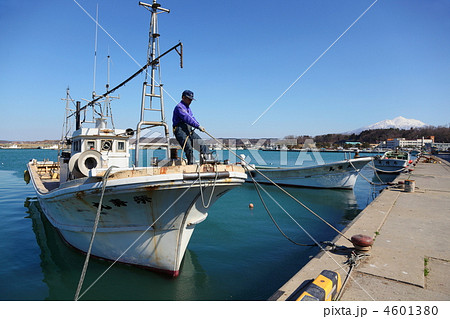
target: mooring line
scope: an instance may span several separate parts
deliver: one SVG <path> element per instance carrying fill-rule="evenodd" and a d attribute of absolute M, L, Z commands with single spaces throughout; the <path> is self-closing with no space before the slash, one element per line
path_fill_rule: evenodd
<path fill-rule="evenodd" d="M 282 230 L 279 226 L 270 212 L 259 190 L 260 187 L 289 217 L 311 238 L 313 237 L 293 218 L 281 205 L 281 204 L 272 197 L 253 177 L 247 169 L 248 172 L 250 177 L 251 177 L 259 197 L 266 211 L 274 224 L 281 234 L 288 240 L 294 244 L 300 246 L 316 246 L 320 245 L 313 239 L 314 243 L 316 244 L 301 244 L 296 242 L 287 236 Z"/>
<path fill-rule="evenodd" d="M 376 300 L 371 296 L 369 292 L 364 289 L 352 276 L 351 274 L 354 269 L 357 265 L 351 261 L 355 258 L 362 258 L 361 256 L 357 255 L 352 251 L 351 255 L 348 261 L 349 265 L 349 269 L 347 272 L 344 268 L 337 260 L 335 260 L 328 250 L 327 250 L 308 232 L 280 205 L 270 194 L 270 193 L 255 181 L 252 176 L 254 183 L 258 185 L 280 208 L 294 221 L 307 235 L 309 237 L 315 242 L 314 246 L 318 246 L 320 250 L 322 250 L 327 256 L 333 260 L 344 273 L 346 273 L 345 284 L 347 283 L 348 279 L 350 279 L 354 282 L 374 301 Z M 313 246 L 311 245 L 305 245 L 299 244 L 295 242 L 286 236 L 276 224 L 277 227 L 287 239 L 297 245 L 304 246 Z M 339 294 L 339 299 L 342 294 L 343 289 L 345 285 L 343 285 Z M 363 257 L 367 256 L 365 254 Z"/>
<path fill-rule="evenodd" d="M 357 173 L 360 176 L 370 184 L 375 186 L 379 186 L 386 185 L 388 184 L 383 182 L 381 183 L 376 183 L 372 181 L 371 181 L 367 178 L 360 172 L 363 169 L 358 170 L 351 161 L 352 160 L 348 160 L 350 164 Z M 374 171 L 376 175 L 376 170 L 374 170 Z M 373 162 L 373 157 L 372 160 Z M 380 179 L 379 176 L 378 178 Z"/>
<path fill-rule="evenodd" d="M 315 216 L 334 230 L 344 238 L 348 240 L 350 242 L 352 242 L 351 239 L 346 236 L 340 231 L 307 206 L 288 192 L 268 177 L 261 172 L 262 171 L 256 168 L 252 168 L 257 172 L 263 177 L 292 199 L 299 204 L 304 208 Z M 238 158 L 240 158 L 237 154 L 205 130 L 204 132 L 209 136 L 224 147 L 230 152 Z M 250 165 L 249 164 L 245 159 L 241 159 L 241 161 L 245 163 L 246 165 Z"/>
<path fill-rule="evenodd" d="M 102 178 L 102 190 L 100 199 L 95 219 L 91 237 L 89 247 L 86 256 L 82 271 L 78 285 L 74 300 L 76 301 L 79 299 L 79 295 L 82 287 L 90 258 L 91 253 L 93 244 L 96 234 L 102 208 L 102 204 L 108 178 L 110 173 L 113 168 L 117 168 L 117 166 L 110 166 L 105 173 Z"/>
<path fill-rule="evenodd" d="M 375 300 L 371 294 L 354 279 L 351 275 L 352 269 L 354 267 L 350 267 L 348 273 L 339 262 L 335 260 L 328 250 L 327 250 L 311 235 L 299 224 L 288 214 L 287 214 L 307 235 L 309 237 L 316 243 L 320 250 L 324 252 L 327 256 L 333 260 L 341 270 L 347 274 L 346 282 L 349 278 L 365 292 L 374 302 Z M 305 205 L 299 201 L 273 181 L 263 174 L 260 174 L 264 177 L 274 185 L 290 197 L 299 203 L 309 211 L 319 218 L 336 231 L 344 238 L 352 243 L 350 239 L 315 213 Z M 213 139 L 235 156 L 238 158 L 240 158 L 233 150 L 229 148 L 205 130 L 204 132 Z M 287 213 L 284 209 L 264 188 L 260 186 L 264 191 L 281 209 Z M 248 162 L 241 158 L 241 161 L 248 165 Z M 260 173 L 258 169 L 254 169 L 259 173 Z M 252 178 L 254 180 L 252 176 L 250 175 Z"/>
<path fill-rule="evenodd" d="M 105 271 L 97 277 L 97 279 L 77 298 L 74 300 L 78 300 L 98 282 L 120 259 L 143 235 L 155 225 L 157 221 L 165 215 L 188 191 L 191 188 L 197 183 L 198 179 L 191 183 L 192 184 L 176 199 L 173 202 L 153 223 L 142 232 L 140 236 L 138 236 L 136 240 L 131 243 L 128 247 Z"/>

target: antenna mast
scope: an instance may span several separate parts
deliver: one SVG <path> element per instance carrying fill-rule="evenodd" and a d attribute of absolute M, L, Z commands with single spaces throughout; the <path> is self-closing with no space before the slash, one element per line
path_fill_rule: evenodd
<path fill-rule="evenodd" d="M 163 84 L 156 81 L 156 74 L 160 67 L 159 58 L 155 59 L 158 51 L 159 53 L 159 37 L 157 19 L 157 15 L 162 12 L 169 13 L 169 9 L 163 8 L 154 0 L 152 4 L 141 2 L 138 4 L 151 12 L 150 28 L 149 33 L 149 41 L 147 55 L 147 65 L 151 65 L 150 78 L 150 85 L 147 81 L 147 73 L 143 84 L 140 121 L 137 126 L 136 133 L 135 162 L 135 166 L 139 166 L 139 151 L 141 131 L 143 124 L 147 128 L 159 126 L 163 126 L 165 133 L 165 142 L 163 146 L 166 147 L 167 157 L 168 159 L 170 156 L 169 143 L 169 128 L 165 119 L 163 93 Z M 156 121 L 149 121 L 145 120 L 145 114 L 149 111 L 160 113 L 160 118 Z M 153 99 L 159 99 L 159 107 L 154 105 Z M 159 93 L 155 92 L 158 87 Z"/>
<path fill-rule="evenodd" d="M 94 99 L 96 95 L 95 91 L 96 79 L 96 73 L 97 55 L 97 48 L 98 30 L 98 4 L 97 2 L 96 13 L 96 27 L 95 36 L 94 55 L 94 61 L 93 80 L 93 87 L 92 98 Z"/>

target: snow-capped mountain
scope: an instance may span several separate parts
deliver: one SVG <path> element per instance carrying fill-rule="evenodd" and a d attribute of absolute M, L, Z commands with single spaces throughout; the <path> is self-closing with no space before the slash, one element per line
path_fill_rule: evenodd
<path fill-rule="evenodd" d="M 365 130 L 382 129 L 394 128 L 403 129 L 417 128 L 426 126 L 428 125 L 421 121 L 413 119 L 407 119 L 401 116 L 399 116 L 391 120 L 389 119 L 378 122 L 346 133 L 349 134 L 358 134 Z"/>

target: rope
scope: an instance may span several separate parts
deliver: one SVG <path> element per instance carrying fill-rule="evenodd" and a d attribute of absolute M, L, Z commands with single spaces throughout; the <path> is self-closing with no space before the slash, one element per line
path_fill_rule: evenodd
<path fill-rule="evenodd" d="M 176 198 L 173 202 L 152 224 L 145 230 L 143 231 L 139 237 L 138 236 L 134 242 L 129 245 L 129 246 L 108 268 L 100 275 L 98 277 L 80 296 L 77 300 L 80 298 L 89 290 L 107 273 L 117 262 L 141 237 L 156 224 L 157 221 L 161 218 L 187 193 L 187 191 L 195 185 L 198 180 L 197 178 L 177 199 Z"/>
<path fill-rule="evenodd" d="M 361 168 L 360 170 L 356 169 L 356 168 L 353 163 L 349 160 L 349 162 L 353 168 L 354 168 L 358 175 L 359 176 L 360 176 L 368 182 L 369 184 L 378 186 L 385 185 L 388 183 L 375 183 L 366 178 L 361 172 L 360 174 Z"/>
<path fill-rule="evenodd" d="M 375 164 L 374 163 L 374 159 L 372 156 L 372 162 L 373 168 L 372 166 L 374 174 L 381 183 L 385 183 L 383 181 L 378 174 L 376 169 L 374 169 Z"/>
<path fill-rule="evenodd" d="M 382 170 L 378 168 L 377 168 L 374 166 L 370 166 L 370 167 L 379 172 L 384 173 L 399 173 L 406 170 L 407 168 L 407 167 L 399 169 L 399 170 L 392 171 L 388 171 Z"/>
<path fill-rule="evenodd" d="M 191 130 L 189 134 L 190 135 L 187 135 L 184 142 L 182 147 L 181 154 L 180 158 L 183 159 L 184 151 L 186 145 L 188 140 L 194 131 L 195 130 Z"/>
<path fill-rule="evenodd" d="M 203 192 L 201 183 L 201 179 L 200 165 L 197 166 L 199 176 L 198 181 L 199 179 L 199 185 L 202 203 L 202 204 L 204 208 L 208 208 L 210 206 L 214 192 L 216 185 L 218 177 L 218 171 L 216 163 L 215 166 L 216 175 L 215 176 L 213 185 L 209 199 L 207 204 L 205 205 Z M 205 188 L 207 187 L 205 181 Z"/>
<path fill-rule="evenodd" d="M 300 246 L 318 246 L 318 244 L 301 244 L 296 242 L 290 238 L 284 233 L 275 220 L 269 210 L 260 192 L 258 187 L 259 187 L 265 191 L 262 187 L 262 186 L 257 183 L 255 179 L 251 176 L 249 171 L 249 174 L 251 177 L 253 181 L 255 188 L 262 203 L 266 211 L 274 224 L 281 234 L 288 240 L 294 244 Z M 282 208 L 282 210 L 286 212 L 276 200 L 271 197 L 278 206 Z M 292 218 L 289 214 L 287 215 Z M 248 172 L 248 167 L 247 170 Z"/>
<path fill-rule="evenodd" d="M 337 229 L 308 207 L 292 195 L 277 184 L 255 167 L 254 170 L 256 171 L 267 180 L 300 205 L 319 219 L 339 234 L 346 239 L 351 242 L 351 239 L 346 236 L 342 232 Z M 208 132 L 205 130 L 204 132 L 213 139 L 224 147 L 230 152 L 234 155 L 239 158 L 239 156 L 233 151 L 229 148 L 227 147 Z M 241 159 L 241 161 L 248 165 L 250 164 L 244 159 Z"/>
<path fill-rule="evenodd" d="M 361 254 L 357 253 L 354 251 L 352 251 L 348 258 L 348 260 L 344 263 L 349 264 L 349 269 L 344 280 L 340 290 L 338 294 L 335 298 L 334 300 L 337 301 L 341 298 L 342 294 L 347 283 L 349 278 L 351 278 L 351 274 L 353 270 L 357 267 L 362 259 L 370 255 L 368 254 Z"/>
<path fill-rule="evenodd" d="M 102 190 L 100 200 L 98 207 L 96 216 L 93 228 L 90 242 L 83 267 L 83 268 L 78 285 L 74 300 L 76 301 L 79 299 L 79 295 L 83 284 L 89 261 L 92 248 L 97 229 L 100 217 L 102 207 L 102 203 L 104 194 L 106 187 L 107 180 L 112 169 L 118 166 L 110 166 L 102 177 Z"/>

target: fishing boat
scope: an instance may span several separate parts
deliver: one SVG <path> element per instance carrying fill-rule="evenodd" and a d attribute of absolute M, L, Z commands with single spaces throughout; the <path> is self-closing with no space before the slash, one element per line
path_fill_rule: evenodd
<path fill-rule="evenodd" d="M 406 170 L 411 163 L 410 154 L 406 151 L 398 150 L 393 151 L 389 151 L 385 152 L 382 156 L 379 156 L 374 159 L 374 166 L 377 172 L 383 173 L 398 174 Z"/>
<path fill-rule="evenodd" d="M 243 184 L 247 176 L 242 166 L 222 163 L 203 155 L 198 163 L 188 166 L 183 159 L 178 158 L 176 149 L 170 149 L 168 125 L 165 121 L 162 84 L 158 81 L 160 58 L 172 51 L 176 51 L 180 58 L 182 68 L 182 42 L 178 44 L 159 56 L 157 18 L 158 13 L 170 13 L 168 9 L 163 8 L 154 0 L 152 4 L 138 3 L 151 12 L 147 63 L 125 81 L 111 89 L 106 85 L 107 92 L 99 96 L 93 93 L 93 99 L 84 106 L 78 100 L 73 113 L 68 106 L 71 100 L 68 90 L 66 101 L 66 129 L 69 121 L 75 120 L 75 131 L 62 141 L 71 148 L 60 151 L 57 162 L 32 160 L 28 164 L 25 179 L 32 182 L 40 205 L 47 219 L 58 231 L 67 243 L 79 250 L 104 259 L 141 266 L 177 276 L 188 244 L 196 226 L 207 218 L 209 207 L 229 190 Z M 112 98 L 110 94 L 144 71 L 146 76 L 142 91 L 140 119 L 135 130 L 114 128 L 110 106 Z M 158 130 L 164 131 L 156 147 L 165 149 L 166 158 L 151 162 L 151 166 L 140 166 L 141 158 L 139 150 L 143 148 L 140 137 L 143 130 Z M 80 116 L 87 110 L 91 110 L 95 120 L 90 124 Z M 133 145 L 135 154 L 134 163 L 130 163 L 130 150 Z M 131 145 L 130 138 L 136 134 L 135 144 Z M 150 76 L 150 85 L 146 82 Z"/>
<path fill-rule="evenodd" d="M 256 182 L 268 184 L 274 182 L 279 185 L 298 186 L 302 187 L 340 189 L 353 189 L 360 171 L 365 165 L 372 161 L 372 157 L 363 157 L 359 158 L 351 159 L 324 164 L 311 166 L 285 167 L 255 166 L 248 166 L 250 176 L 247 178 L 247 182 L 253 182 L 253 178 Z"/>

